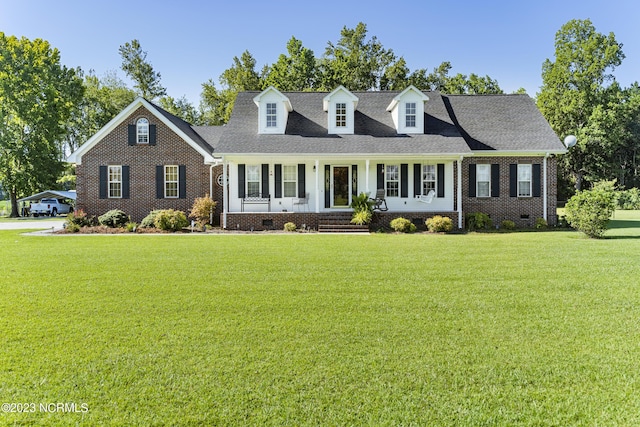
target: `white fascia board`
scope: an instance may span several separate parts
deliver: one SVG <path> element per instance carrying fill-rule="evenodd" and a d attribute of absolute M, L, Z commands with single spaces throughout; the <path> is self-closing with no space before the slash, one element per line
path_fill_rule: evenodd
<path fill-rule="evenodd" d="M 337 92 L 341 91 L 348 95 L 351 102 L 353 102 L 355 112 L 357 109 L 357 105 L 359 100 L 357 96 L 341 85 L 335 89 L 323 98 L 323 111 L 329 111 L 329 104 L 331 99 Z"/>
<path fill-rule="evenodd" d="M 260 108 L 260 101 L 262 97 L 266 94 L 270 92 L 275 92 L 285 105 L 288 112 L 292 112 L 293 110 L 292 105 L 288 97 L 283 94 L 273 86 L 269 86 L 269 87 L 253 98 L 254 103 Z"/>
<path fill-rule="evenodd" d="M 533 156 L 537 157 L 554 154 L 555 155 L 566 154 L 567 150 L 520 150 L 521 151 L 513 150 L 491 151 L 478 150 L 473 152 L 474 157 L 516 157 Z"/>
<path fill-rule="evenodd" d="M 391 112 L 397 105 L 407 92 L 412 91 L 416 93 L 420 98 L 424 102 L 428 101 L 429 97 L 421 91 L 411 84 L 409 87 L 408 87 L 395 97 L 393 99 L 385 111 Z"/>

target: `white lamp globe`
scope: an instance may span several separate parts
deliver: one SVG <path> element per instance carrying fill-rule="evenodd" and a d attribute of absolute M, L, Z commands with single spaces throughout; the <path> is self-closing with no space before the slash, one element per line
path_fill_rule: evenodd
<path fill-rule="evenodd" d="M 576 136 L 572 135 L 568 135 L 564 140 L 564 145 L 568 148 L 574 147 L 577 142 L 577 140 Z"/>

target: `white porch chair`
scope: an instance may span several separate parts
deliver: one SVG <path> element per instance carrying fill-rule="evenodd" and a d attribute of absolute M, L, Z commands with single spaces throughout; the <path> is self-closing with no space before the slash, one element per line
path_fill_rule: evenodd
<path fill-rule="evenodd" d="M 293 207 L 295 212 L 295 207 L 298 206 L 298 210 L 301 211 L 299 210 L 309 211 L 309 202 L 310 194 L 306 193 L 305 197 L 297 197 L 293 198 Z"/>
<path fill-rule="evenodd" d="M 418 197 L 418 201 L 420 202 L 427 203 L 431 203 L 436 194 L 434 190 L 432 189 L 426 194 L 428 195 L 419 195 Z"/>

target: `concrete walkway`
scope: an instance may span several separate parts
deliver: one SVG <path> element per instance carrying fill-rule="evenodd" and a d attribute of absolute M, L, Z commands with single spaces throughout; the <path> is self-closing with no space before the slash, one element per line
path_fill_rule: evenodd
<path fill-rule="evenodd" d="M 57 230 L 62 229 L 65 221 L 64 219 L 56 220 L 43 219 L 39 220 L 35 218 L 27 218 L 23 219 L 19 219 L 8 221 L 0 221 L 0 230 L 9 230 L 32 229 L 42 229 Z"/>

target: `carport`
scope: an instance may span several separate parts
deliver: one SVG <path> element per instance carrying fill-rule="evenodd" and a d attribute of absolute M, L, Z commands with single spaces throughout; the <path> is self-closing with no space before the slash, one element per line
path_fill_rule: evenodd
<path fill-rule="evenodd" d="M 24 198 L 18 199 L 18 202 L 23 204 L 20 206 L 21 214 L 22 216 L 26 216 L 25 206 L 24 203 L 27 202 L 38 201 L 44 198 L 67 199 L 74 201 L 76 200 L 76 191 L 47 190 Z"/>

